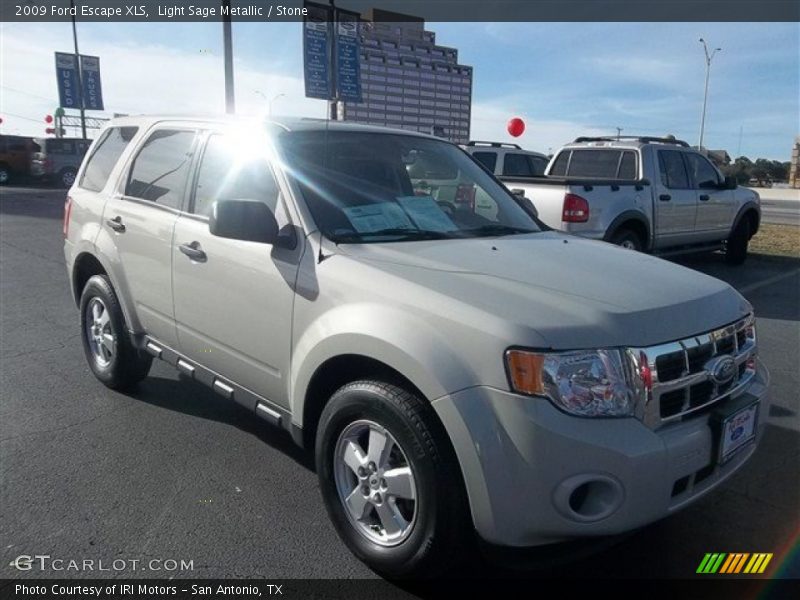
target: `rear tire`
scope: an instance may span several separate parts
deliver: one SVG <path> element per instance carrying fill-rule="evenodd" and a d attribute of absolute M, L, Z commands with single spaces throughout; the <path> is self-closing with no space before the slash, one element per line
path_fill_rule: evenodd
<path fill-rule="evenodd" d="M 644 249 L 644 244 L 639 234 L 631 229 L 623 228 L 618 231 L 611 237 L 610 242 L 624 248 L 640 252 Z"/>
<path fill-rule="evenodd" d="M 119 390 L 129 390 L 148 375 L 152 362 L 152 356 L 138 350 L 132 343 L 120 304 L 108 278 L 103 275 L 95 275 L 88 280 L 82 293 L 80 302 L 82 341 L 86 359 L 92 372 L 103 384 L 112 389 Z"/>
<path fill-rule="evenodd" d="M 66 168 L 61 170 L 58 177 L 58 181 L 61 186 L 62 187 L 67 189 L 71 187 L 74 183 L 76 175 L 76 170 L 73 168 Z"/>
<path fill-rule="evenodd" d="M 737 225 L 726 242 L 725 259 L 728 264 L 735 265 L 740 265 L 744 263 L 747 257 L 747 253 L 750 237 L 750 224 L 749 219 L 743 218 Z"/>
<path fill-rule="evenodd" d="M 358 381 L 343 386 L 332 397 L 322 412 L 316 437 L 316 466 L 323 498 L 330 517 L 342 540 L 357 557 L 378 573 L 390 577 L 421 577 L 437 575 L 460 559 L 472 530 L 463 483 L 457 460 L 444 430 L 428 402 L 397 386 L 377 381 Z"/>

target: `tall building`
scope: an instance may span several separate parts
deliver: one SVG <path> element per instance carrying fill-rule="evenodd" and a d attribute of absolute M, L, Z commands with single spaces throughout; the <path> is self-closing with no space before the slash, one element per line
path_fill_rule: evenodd
<path fill-rule="evenodd" d="M 344 120 L 431 133 L 458 143 L 465 143 L 469 140 L 473 73 L 473 67 L 459 64 L 457 49 L 437 45 L 434 32 L 425 30 L 423 19 L 372 8 L 360 25 L 362 103 L 344 102 Z"/>
<path fill-rule="evenodd" d="M 792 188 L 800 188 L 800 136 L 796 136 L 794 142 L 791 154 L 790 166 L 789 183 Z"/>

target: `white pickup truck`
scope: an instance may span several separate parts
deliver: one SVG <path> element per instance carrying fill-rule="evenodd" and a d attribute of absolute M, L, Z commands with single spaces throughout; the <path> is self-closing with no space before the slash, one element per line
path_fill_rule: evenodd
<path fill-rule="evenodd" d="M 682 141 L 671 138 L 625 137 L 619 139 L 581 137 L 561 149 L 550 162 L 543 177 L 520 178 L 498 177 L 511 191 L 532 201 L 540 219 L 550 227 L 590 238 L 604 240 L 632 249 L 664 255 L 723 249 L 730 264 L 741 264 L 746 259 L 748 242 L 759 228 L 761 212 L 759 195 L 751 190 L 738 187 L 733 179 L 725 177 L 705 156 Z"/>

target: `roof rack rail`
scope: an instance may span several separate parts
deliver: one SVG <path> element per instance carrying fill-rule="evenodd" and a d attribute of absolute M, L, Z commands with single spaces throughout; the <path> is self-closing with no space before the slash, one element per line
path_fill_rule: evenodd
<path fill-rule="evenodd" d="M 639 136 L 617 136 L 595 137 L 586 137 L 582 136 L 575 139 L 573 143 L 577 143 L 599 141 L 606 141 L 610 142 L 617 141 L 637 141 L 643 143 L 654 143 L 671 144 L 689 148 L 690 147 L 687 142 L 671 137 Z"/>
<path fill-rule="evenodd" d="M 470 146 L 485 146 L 499 148 L 504 147 L 508 148 L 521 149 L 520 145 L 513 143 L 499 142 L 495 142 L 475 140 L 471 140 L 465 145 Z"/>

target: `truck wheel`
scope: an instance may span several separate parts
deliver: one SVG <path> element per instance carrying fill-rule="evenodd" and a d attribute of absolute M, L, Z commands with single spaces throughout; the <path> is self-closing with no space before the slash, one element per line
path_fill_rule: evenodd
<path fill-rule="evenodd" d="M 426 401 L 398 386 L 376 381 L 358 381 L 339 388 L 322 411 L 316 441 L 316 465 L 323 497 L 328 513 L 342 540 L 357 557 L 377 572 L 390 577 L 432 576 L 455 562 L 473 532 L 458 464 L 443 427 Z"/>
<path fill-rule="evenodd" d="M 6 185 L 10 182 L 11 178 L 11 173 L 8 167 L 4 165 L 0 165 L 0 185 Z"/>
<path fill-rule="evenodd" d="M 70 188 L 74 183 L 76 175 L 76 170 L 73 168 L 65 168 L 59 173 L 59 177 L 58 181 L 63 188 Z"/>
<path fill-rule="evenodd" d="M 626 249 L 637 251 L 642 251 L 644 246 L 644 245 L 639 235 L 631 229 L 621 229 L 612 236 L 610 240 L 611 243 L 622 247 Z"/>
<path fill-rule="evenodd" d="M 750 224 L 748 218 L 742 218 L 725 243 L 725 259 L 728 264 L 735 265 L 740 265 L 744 263 L 747 256 L 747 252 L 750 236 Z"/>
<path fill-rule="evenodd" d="M 109 388 L 117 390 L 130 389 L 147 376 L 152 363 L 152 357 L 140 351 L 132 344 L 117 297 L 107 277 L 99 274 L 89 279 L 83 291 L 80 303 L 82 338 L 85 355 L 90 368 L 96 377 Z"/>

